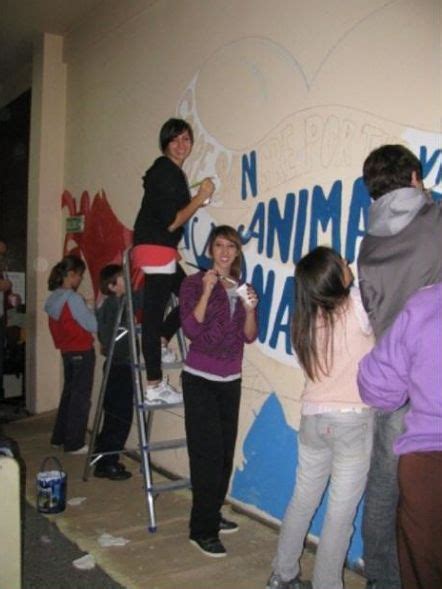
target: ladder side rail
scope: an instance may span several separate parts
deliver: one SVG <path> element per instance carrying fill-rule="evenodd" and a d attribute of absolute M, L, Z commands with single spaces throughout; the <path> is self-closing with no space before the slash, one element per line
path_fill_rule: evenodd
<path fill-rule="evenodd" d="M 127 314 L 126 318 L 129 341 L 129 348 L 131 360 L 133 379 L 134 402 L 138 405 L 143 403 L 143 391 L 139 355 L 139 350 L 137 346 L 137 339 L 135 323 L 135 317 L 133 301 L 131 277 L 130 257 L 130 248 L 124 252 L 123 261 L 123 275 L 126 293 L 125 298 Z"/>
<path fill-rule="evenodd" d="M 179 349 L 182 362 L 184 363 L 187 355 L 188 348 L 187 341 L 185 337 L 181 325 L 176 334 Z M 176 308 L 179 304 L 179 300 L 177 296 L 173 293 L 171 293 L 171 306 Z"/>
<path fill-rule="evenodd" d="M 109 378 L 110 370 L 113 358 L 118 331 L 121 325 L 122 318 L 124 307 L 124 297 L 122 297 L 113 329 L 111 341 L 106 360 L 98 398 L 88 452 L 86 458 L 83 474 L 83 480 L 87 482 L 91 465 L 91 458 L 94 453 L 96 440 L 101 422 L 103 413 L 103 408 L 106 389 Z"/>
<path fill-rule="evenodd" d="M 151 426 L 151 421 L 150 412 L 145 412 L 140 363 L 140 352 L 137 343 L 134 308 L 132 294 L 131 270 L 130 257 L 130 247 L 124 252 L 123 261 L 123 272 L 126 292 L 127 323 L 129 335 L 129 343 L 131 359 L 131 364 L 132 382 L 137 420 L 140 456 L 143 477 L 144 481 L 146 501 L 150 522 L 149 531 L 156 531 L 156 522 L 154 504 L 154 498 L 152 492 L 152 477 L 149 453 L 147 449 L 148 440 L 147 435 Z"/>

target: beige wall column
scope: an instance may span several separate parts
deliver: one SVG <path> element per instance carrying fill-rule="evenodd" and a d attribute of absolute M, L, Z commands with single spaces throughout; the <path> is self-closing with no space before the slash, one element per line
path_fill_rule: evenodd
<path fill-rule="evenodd" d="M 55 350 L 47 326 L 47 319 L 43 310 L 44 301 L 47 295 L 47 280 L 50 268 L 62 256 L 62 219 L 60 198 L 63 189 L 66 105 L 66 67 L 63 61 L 63 37 L 45 34 L 35 49 L 33 67 L 31 121 L 28 222 L 27 303 L 28 324 L 27 369 L 26 385 L 28 410 L 38 413 L 55 408 L 58 402 L 61 384 L 61 375 L 59 355 Z"/>

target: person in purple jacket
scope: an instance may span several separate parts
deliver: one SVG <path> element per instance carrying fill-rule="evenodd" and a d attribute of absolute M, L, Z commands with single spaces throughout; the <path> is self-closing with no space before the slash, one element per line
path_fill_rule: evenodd
<path fill-rule="evenodd" d="M 370 353 L 364 357 L 360 363 L 358 381 L 361 397 L 366 403 L 384 411 L 394 411 L 409 401 L 409 407 L 405 417 L 405 431 L 394 441 L 394 451 L 399 457 L 399 483 L 400 495 L 397 518 L 397 534 L 400 571 L 403 589 L 440 589 L 442 585 L 442 344 L 442 282 L 420 290 L 411 297 L 390 328 Z"/>
<path fill-rule="evenodd" d="M 242 298 L 237 291 L 241 266 L 241 242 L 238 234 L 232 227 L 224 225 L 213 229 L 209 237 L 208 250 L 213 262 L 212 269 L 189 276 L 183 282 L 179 294 L 181 323 L 184 334 L 191 340 L 182 376 L 186 432 L 189 457 L 193 500 L 190 521 L 190 542 L 211 558 L 226 556 L 226 551 L 219 538 L 219 532 L 230 533 L 239 529 L 237 524 L 222 517 L 221 510 L 227 491 L 232 470 L 237 429 L 241 390 L 241 372 L 244 344 L 254 341 L 257 336 L 256 306 L 258 301 L 255 291 L 250 285 L 245 286 L 246 295 Z"/>

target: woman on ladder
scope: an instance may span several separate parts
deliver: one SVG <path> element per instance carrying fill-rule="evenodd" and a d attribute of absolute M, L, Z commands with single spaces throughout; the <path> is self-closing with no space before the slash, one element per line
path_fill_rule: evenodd
<path fill-rule="evenodd" d="M 145 397 L 146 403 L 159 404 L 170 404 L 182 401 L 182 396 L 162 376 L 162 362 L 173 362 L 175 358 L 172 352 L 167 348 L 167 344 L 179 327 L 179 309 L 175 308 L 164 318 L 166 308 L 172 293 L 177 295 L 185 274 L 178 264 L 177 246 L 183 234 L 183 226 L 200 207 L 204 206 L 214 191 L 214 183 L 208 178 L 203 180 L 195 197 L 191 198 L 187 180 L 182 168 L 193 147 L 193 132 L 189 124 L 184 120 L 171 118 L 162 126 L 159 138 L 160 147 L 163 155 L 155 160 L 154 164 L 148 169 L 143 179 L 144 187 L 144 197 L 134 225 L 134 240 L 133 261 L 134 266 L 142 269 L 146 276 L 144 290 L 142 334 L 142 346 L 147 372 L 147 386 Z"/>

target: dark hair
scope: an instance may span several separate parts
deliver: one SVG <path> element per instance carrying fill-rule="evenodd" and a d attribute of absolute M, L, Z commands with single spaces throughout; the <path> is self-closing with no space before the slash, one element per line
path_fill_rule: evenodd
<path fill-rule="evenodd" d="M 118 277 L 122 275 L 123 270 L 121 265 L 117 264 L 109 264 L 101 269 L 99 277 L 99 285 L 101 293 L 105 295 L 110 295 L 115 294 L 109 288 L 110 285 L 116 286 L 115 285 Z"/>
<path fill-rule="evenodd" d="M 363 164 L 363 176 L 364 182 L 372 199 L 376 200 L 385 194 L 389 192 L 397 189 L 411 186 L 411 180 L 412 172 L 416 173 L 417 180 L 422 180 L 422 165 L 418 158 L 408 149 L 402 145 L 385 145 L 378 148 L 371 152 Z"/>
<path fill-rule="evenodd" d="M 226 225 L 219 225 L 221 226 L 214 227 L 209 235 L 207 248 L 211 257 L 213 254 L 213 248 L 215 240 L 219 237 L 221 237 L 235 244 L 238 254 L 233 263 L 231 269 L 232 276 L 236 279 L 239 279 L 241 271 L 242 253 L 242 246 L 239 234 L 233 227 Z"/>
<path fill-rule="evenodd" d="M 84 261 L 79 257 L 75 255 L 67 255 L 52 268 L 48 280 L 48 290 L 52 291 L 62 286 L 64 278 L 72 271 L 73 273 L 83 274 L 86 268 Z"/>
<path fill-rule="evenodd" d="M 160 148 L 163 154 L 164 154 L 170 142 L 174 140 L 178 136 L 187 131 L 189 134 L 192 144 L 194 140 L 193 135 L 193 131 L 189 123 L 182 119 L 171 118 L 164 123 L 160 131 L 159 140 Z"/>
<path fill-rule="evenodd" d="M 335 312 L 347 299 L 351 289 L 344 284 L 343 259 L 338 253 L 329 247 L 319 246 L 302 258 L 298 263 L 295 270 L 295 311 L 292 330 L 293 346 L 302 367 L 311 380 L 317 380 L 321 375 L 328 375 L 333 361 L 333 332 L 335 321 Z M 322 328 L 318 335 L 318 327 Z"/>

